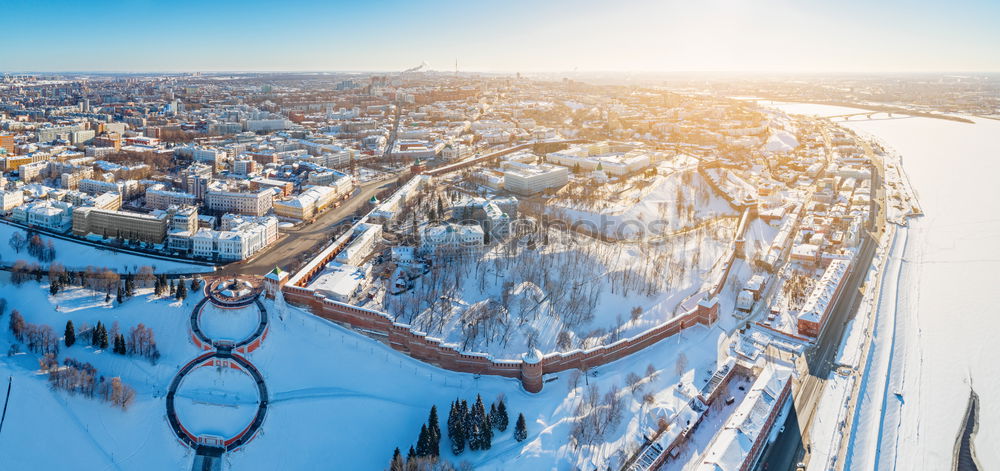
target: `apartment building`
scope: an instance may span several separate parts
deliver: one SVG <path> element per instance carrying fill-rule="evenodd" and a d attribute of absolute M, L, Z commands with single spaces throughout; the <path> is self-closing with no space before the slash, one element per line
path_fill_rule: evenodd
<path fill-rule="evenodd" d="M 845 280 L 849 272 L 850 260 L 844 259 L 835 259 L 830 262 L 820 279 L 807 298 L 800 311 L 797 321 L 799 334 L 814 337 L 818 337 L 824 326 L 834 305 L 841 292 Z"/>
<path fill-rule="evenodd" d="M 15 151 L 15 144 L 14 135 L 6 134 L 0 134 L 0 148 L 8 155 L 14 155 Z"/>
<path fill-rule="evenodd" d="M 147 189 L 145 195 L 145 208 L 165 210 L 171 206 L 177 206 L 196 205 L 196 196 L 190 193 L 173 191 L 151 189 Z"/>
<path fill-rule="evenodd" d="M 652 163 L 649 153 L 641 150 L 632 149 L 627 146 L 613 146 L 606 142 L 591 144 L 579 144 L 564 150 L 547 154 L 545 161 L 570 168 L 578 168 L 585 171 L 594 171 L 599 169 L 610 175 L 621 176 L 637 172 L 649 167 Z"/>
<path fill-rule="evenodd" d="M 224 150 L 206 147 L 194 146 L 179 147 L 174 150 L 175 154 L 182 157 L 189 157 L 195 162 L 201 162 L 216 168 L 227 156 Z"/>
<path fill-rule="evenodd" d="M 567 167 L 548 164 L 531 164 L 507 161 L 503 163 L 503 187 L 509 191 L 522 195 L 532 195 L 549 189 L 563 187 L 569 180 L 569 171 Z"/>
<path fill-rule="evenodd" d="M 374 248 L 381 238 L 383 230 L 383 226 L 376 224 L 365 224 L 358 225 L 351 241 L 337 256 L 335 260 L 338 262 L 349 265 L 358 265 L 371 255 Z"/>
<path fill-rule="evenodd" d="M 53 201 L 45 200 L 19 206 L 13 209 L 12 214 L 12 219 L 27 225 L 58 232 L 63 232 L 69 229 L 72 223 L 72 219 L 73 205 L 62 201 Z"/>
<path fill-rule="evenodd" d="M 208 209 L 219 212 L 228 212 L 256 216 L 262 216 L 272 209 L 274 191 L 269 189 L 263 189 L 256 192 L 245 193 L 241 192 L 217 191 L 208 191 L 205 197 L 205 204 Z"/>
<path fill-rule="evenodd" d="M 196 207 L 192 206 L 184 206 L 182 207 L 173 207 L 168 209 L 169 221 L 167 239 L 167 247 L 171 250 L 186 253 L 190 253 L 192 244 L 191 237 L 199 230 L 199 215 Z"/>
<path fill-rule="evenodd" d="M 247 259 L 266 247 L 277 239 L 277 218 L 271 217 L 245 217 L 228 214 L 222 217 L 222 230 L 200 229 L 190 237 L 191 245 L 191 253 L 196 257 L 215 260 L 232 261 Z"/>
<path fill-rule="evenodd" d="M 5 190 L 0 192 L 0 210 L 7 212 L 24 203 L 24 192 L 20 190 Z"/>
<path fill-rule="evenodd" d="M 77 184 L 77 189 L 82 192 L 93 195 L 109 192 L 119 193 L 125 197 L 130 191 L 133 192 L 138 188 L 138 182 L 134 181 L 129 181 L 109 182 L 91 179 L 81 179 Z"/>
<path fill-rule="evenodd" d="M 165 214 L 151 215 L 131 212 L 107 210 L 92 208 L 78 208 L 73 211 L 72 224 L 74 234 L 81 236 L 89 234 L 95 234 L 105 237 L 110 237 L 156 244 L 160 244 L 165 240 L 167 231 L 167 218 Z"/>
<path fill-rule="evenodd" d="M 48 161 L 39 161 L 35 162 L 23 164 L 18 167 L 18 170 L 21 181 L 28 182 L 39 180 L 46 174 L 48 167 Z"/>
<path fill-rule="evenodd" d="M 273 188 L 277 189 L 281 192 L 281 196 L 290 196 L 295 186 L 289 181 L 258 177 L 250 180 L 250 187 L 255 191 L 267 188 Z"/>
<path fill-rule="evenodd" d="M 60 178 L 60 187 L 67 189 L 77 189 L 80 181 L 87 179 L 91 179 L 93 176 L 93 168 L 85 167 L 78 170 L 66 173 L 61 173 Z"/>
<path fill-rule="evenodd" d="M 273 206 L 276 216 L 287 218 L 301 220 L 307 219 L 330 206 L 335 200 L 338 194 L 334 188 L 325 186 L 312 186 L 296 197 L 285 200 L 273 202 Z"/>

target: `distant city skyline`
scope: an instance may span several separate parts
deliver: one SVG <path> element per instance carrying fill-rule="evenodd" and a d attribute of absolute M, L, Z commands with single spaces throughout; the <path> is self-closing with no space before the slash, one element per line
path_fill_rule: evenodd
<path fill-rule="evenodd" d="M 77 2 L 11 0 L 0 7 L 8 21 L 0 35 L 0 72 L 102 71 L 107 72 L 260 71 L 399 71 L 427 62 L 433 70 L 453 71 L 457 59 L 459 71 L 523 73 L 585 71 L 628 72 L 741 71 L 763 73 L 813 73 L 1000 72 L 1000 29 L 994 26 L 1000 15 L 1000 2 L 966 0 L 950 3 L 886 1 L 805 2 L 789 0 L 743 1 L 739 0 L 602 2 L 593 0 L 533 2 L 514 0 L 503 4 L 472 2 L 326 2 L 291 0 L 276 3 L 253 0 L 200 2 L 181 0 L 166 4 L 150 0 Z"/>

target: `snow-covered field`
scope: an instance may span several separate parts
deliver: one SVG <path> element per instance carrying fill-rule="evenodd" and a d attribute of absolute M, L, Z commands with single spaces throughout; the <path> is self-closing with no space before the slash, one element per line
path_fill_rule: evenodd
<path fill-rule="evenodd" d="M 204 273 L 214 271 L 213 267 L 188 263 L 182 261 L 166 260 L 119 252 L 56 238 L 40 233 L 44 243 L 51 241 L 56 250 L 56 257 L 54 261 L 62 264 L 68 269 L 84 269 L 89 266 L 104 267 L 120 272 L 138 272 L 138 267 L 151 266 L 159 273 Z M 11 264 L 18 260 L 24 260 L 30 262 L 38 262 L 38 260 L 30 255 L 23 249 L 18 253 L 7 243 L 15 232 L 25 233 L 24 229 L 6 224 L 0 223 L 0 261 L 6 264 Z"/>
<path fill-rule="evenodd" d="M 876 333 L 889 348 L 883 346 L 872 353 L 873 381 L 866 386 L 849 458 L 856 469 L 950 469 L 952 450 L 969 394 L 970 382 L 981 397 L 980 426 L 975 442 L 979 460 L 986 469 L 1000 467 L 1000 450 L 991 445 L 1000 442 L 1000 376 L 992 359 L 1000 355 L 1000 345 L 995 338 L 1000 325 L 1000 309 L 996 303 L 995 275 L 1000 271 L 1000 219 L 996 215 L 1000 199 L 1000 187 L 994 180 L 1000 169 L 1000 139 L 1000 121 L 977 119 L 971 124 L 926 118 L 900 118 L 870 120 L 854 119 L 843 124 L 861 133 L 873 135 L 902 155 L 904 167 L 927 215 L 912 221 L 905 231 L 906 244 L 897 244 L 888 268 L 890 274 L 898 263 L 895 283 L 885 281 Z M 817 114 L 841 114 L 818 105 L 797 105 L 794 111 Z"/>
<path fill-rule="evenodd" d="M 567 371 L 551 378 L 540 394 L 526 393 L 518 380 L 448 372 L 399 354 L 378 342 L 290 307 L 283 310 L 268 300 L 266 306 L 272 318 L 268 338 L 249 357 L 264 376 L 271 397 L 267 416 L 256 438 L 224 459 L 230 469 L 313 469 L 331 466 L 347 469 L 384 469 L 395 447 L 406 449 L 413 444 L 432 404 L 444 415 L 455 397 L 473 401 L 478 393 L 489 403 L 503 394 L 514 422 L 518 413 L 526 414 L 529 438 L 521 444 L 512 439 L 512 427 L 495 435 L 492 450 L 450 456 L 448 438 L 442 439 L 443 456 L 458 462 L 464 459 L 479 469 L 571 469 L 603 467 L 640 440 L 640 433 L 687 401 L 693 389 L 701 387 L 716 367 L 719 341 L 727 334 L 719 327 L 695 327 L 627 359 L 592 370 L 586 379 Z M 201 295 L 195 293 L 184 303 L 138 296 L 119 307 L 106 306 L 102 296 L 74 288 L 50 298 L 46 283 L 29 282 L 19 288 L 0 284 L 0 295 L 8 300 L 8 310 L 0 320 L 0 349 L 5 354 L 13 339 L 6 326 L 12 308 L 21 311 L 28 322 L 49 324 L 61 335 L 67 318 L 77 325 L 118 322 L 123 331 L 141 322 L 153 328 L 162 357 L 158 364 L 94 349 L 79 334 L 77 343 L 59 354 L 94 364 L 102 375 L 117 376 L 137 389 L 136 400 L 126 412 L 100 401 L 49 390 L 44 374 L 39 374 L 37 354 L 0 355 L 0 377 L 13 376 L 13 388 L 6 422 L 0 436 L 0 451 L 5 469 L 89 469 L 189 469 L 193 454 L 176 440 L 165 419 L 164 391 L 179 367 L 200 353 L 187 336 L 190 311 Z M 242 406 L 253 407 L 252 382 L 238 372 L 220 373 L 212 366 L 195 370 L 177 394 L 180 419 L 201 433 L 226 434 L 247 421 Z M 614 386 L 620 388 L 624 416 L 595 447 L 573 448 L 569 443 L 574 414 L 588 384 L 596 385 L 602 395 Z M 629 372 L 642 378 L 634 393 L 625 386 Z M 682 351 L 688 360 L 678 373 L 677 356 Z M 644 403 L 643 394 L 653 393 L 653 402 Z M 687 385 L 681 393 L 676 386 L 682 379 Z M 647 365 L 652 365 L 655 375 L 647 376 Z"/>
<path fill-rule="evenodd" d="M 0 454 L 4 469 L 178 469 L 180 463 L 188 463 L 187 450 L 179 444 L 165 421 L 164 393 L 179 365 L 198 355 L 199 351 L 187 338 L 188 313 L 201 295 L 195 292 L 182 304 L 172 300 L 156 300 L 139 295 L 116 308 L 105 305 L 103 294 L 95 295 L 88 290 L 70 289 L 50 297 L 47 283 L 25 283 L 20 289 L 9 284 L 9 275 L 3 272 L 0 276 L 0 297 L 7 299 L 7 307 L 0 321 L 0 389 L 6 394 L 7 376 L 13 376 L 13 383 L 7 415 L 0 437 Z M 7 356 L 13 338 L 7 326 L 13 309 L 19 310 L 27 322 L 50 325 L 61 338 L 67 320 L 72 320 L 79 331 L 86 325 L 94 326 L 99 320 L 110 328 L 117 322 L 123 334 L 140 322 L 152 328 L 162 356 L 157 364 L 133 357 L 125 357 L 91 347 L 82 333 L 78 334 L 76 344 L 68 349 L 60 342 L 59 360 L 68 357 L 93 364 L 101 375 L 108 377 L 120 376 L 123 382 L 135 388 L 136 399 L 126 412 L 99 400 L 50 390 L 44 374 L 39 373 L 38 355 L 27 353 Z"/>

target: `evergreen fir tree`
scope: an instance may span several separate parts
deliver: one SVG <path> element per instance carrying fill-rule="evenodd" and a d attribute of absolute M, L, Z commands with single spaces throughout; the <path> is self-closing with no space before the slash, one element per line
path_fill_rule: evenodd
<path fill-rule="evenodd" d="M 441 431 L 439 425 L 439 421 L 436 408 L 436 405 L 432 405 L 429 415 L 428 424 L 428 432 L 430 440 L 429 445 L 429 455 L 436 457 L 440 455 L 440 449 Z"/>
<path fill-rule="evenodd" d="M 111 299 L 110 292 L 109 290 L 106 294 L 104 302 L 106 303 L 110 303 Z"/>
<path fill-rule="evenodd" d="M 91 331 L 91 345 L 97 347 L 100 342 L 100 336 L 99 332 L 102 326 L 101 322 L 99 320 L 97 324 Z"/>
<path fill-rule="evenodd" d="M 447 424 L 449 438 L 452 443 L 452 451 L 454 455 L 459 455 L 464 451 L 465 445 L 465 439 L 463 418 L 461 415 L 460 403 L 457 399 L 451 406 Z"/>
<path fill-rule="evenodd" d="M 421 457 L 427 457 L 430 453 L 430 441 L 431 439 L 428 432 L 426 424 L 422 424 L 416 446 L 416 456 Z"/>
<path fill-rule="evenodd" d="M 60 284 L 58 280 L 59 279 L 53 279 L 50 283 L 50 294 L 53 295 L 53 296 L 57 294 L 60 288 Z"/>
<path fill-rule="evenodd" d="M 127 274 L 125 281 L 125 296 L 130 298 L 134 296 L 134 288 L 135 290 L 134 282 L 134 278 L 132 274 Z"/>
<path fill-rule="evenodd" d="M 491 440 L 489 423 L 486 414 L 484 405 L 482 401 L 481 396 L 477 395 L 477 400 L 469 412 L 469 426 L 467 430 L 470 450 L 483 450 L 488 449 Z"/>
<path fill-rule="evenodd" d="M 467 443 L 468 448 L 471 450 L 478 450 L 478 442 L 474 443 L 476 440 L 476 436 L 474 433 L 475 423 L 474 425 L 473 414 L 468 405 L 467 401 L 463 400 L 461 402 L 460 411 L 463 429 L 463 434 Z"/>
<path fill-rule="evenodd" d="M 124 299 L 124 291 L 120 286 L 117 291 L 116 300 L 119 305 L 123 303 Z"/>
<path fill-rule="evenodd" d="M 162 287 L 161 282 L 159 277 L 156 277 L 154 283 L 154 294 L 158 296 L 162 294 Z"/>
<path fill-rule="evenodd" d="M 71 320 L 68 320 L 65 327 L 64 340 L 66 347 L 71 347 L 75 342 L 75 329 L 73 324 Z"/>
<path fill-rule="evenodd" d="M 190 287 L 191 291 L 196 291 L 201 288 L 200 287 L 200 281 L 196 278 L 192 278 L 191 282 L 190 283 Z"/>
<path fill-rule="evenodd" d="M 518 417 L 515 427 L 514 436 L 515 440 L 519 442 L 524 441 L 527 437 L 526 423 L 522 412 Z"/>
<path fill-rule="evenodd" d="M 477 410 L 480 433 L 480 449 L 487 450 L 491 448 L 492 440 L 492 432 L 491 418 L 487 413 L 484 406 L 479 398 L 477 396 Z"/>
<path fill-rule="evenodd" d="M 496 427 L 497 423 L 496 416 L 497 418 L 497 412 L 496 403 L 492 403 L 488 414 L 489 420 L 490 418 L 490 423 L 492 427 Z"/>
<path fill-rule="evenodd" d="M 186 298 L 187 294 L 187 286 L 182 280 L 178 282 L 176 290 L 176 299 L 182 301 Z"/>
<path fill-rule="evenodd" d="M 99 348 L 104 349 L 108 347 L 109 343 L 107 331 L 102 323 L 100 327 L 99 338 Z"/>
<path fill-rule="evenodd" d="M 177 291 L 176 285 L 173 280 L 170 280 L 168 284 L 169 288 L 169 292 L 170 296 L 175 296 L 176 294 L 176 289 Z"/>
<path fill-rule="evenodd" d="M 413 458 L 416 457 L 416 453 L 413 446 L 411 444 L 411 448 L 410 446 L 407 456 L 407 461 L 408 461 Z"/>
<path fill-rule="evenodd" d="M 496 412 L 497 410 L 495 421 L 494 419 L 493 423 L 497 428 L 501 432 L 505 431 L 509 424 L 509 417 L 504 400 L 501 398 L 497 407 Z"/>
<path fill-rule="evenodd" d="M 394 451 L 392 459 L 390 463 L 390 471 L 404 471 L 405 465 L 403 458 L 400 451 L 398 447 Z"/>

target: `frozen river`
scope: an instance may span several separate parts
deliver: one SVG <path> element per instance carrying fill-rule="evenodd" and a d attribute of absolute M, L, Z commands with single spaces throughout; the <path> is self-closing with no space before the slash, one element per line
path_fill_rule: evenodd
<path fill-rule="evenodd" d="M 900 274 L 888 278 L 899 282 L 896 291 L 885 286 L 879 314 L 892 319 L 876 337 L 893 345 L 875 365 L 892 365 L 879 373 L 890 377 L 883 391 L 865 391 L 849 461 L 852 469 L 950 469 L 954 443 L 963 419 L 971 382 L 981 399 L 980 426 L 975 442 L 979 460 L 985 469 L 1000 469 L 1000 449 L 992 445 L 1000 442 L 1000 338 L 1000 312 L 998 278 L 1000 271 L 1000 151 L 1000 121 L 977 119 L 975 125 L 928 118 L 899 117 L 890 119 L 883 114 L 871 119 L 855 118 L 842 124 L 860 133 L 874 136 L 899 153 L 926 215 L 912 221 L 905 235 L 906 244 L 896 243 L 893 256 L 902 259 Z M 788 112 L 824 115 L 842 114 L 845 108 L 797 104 L 778 104 Z"/>

